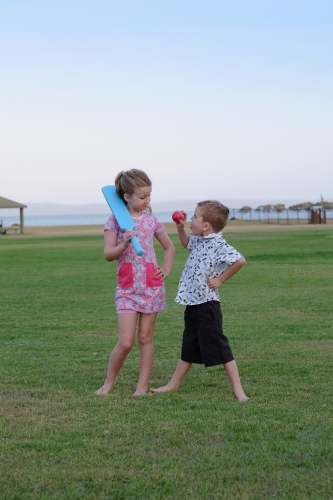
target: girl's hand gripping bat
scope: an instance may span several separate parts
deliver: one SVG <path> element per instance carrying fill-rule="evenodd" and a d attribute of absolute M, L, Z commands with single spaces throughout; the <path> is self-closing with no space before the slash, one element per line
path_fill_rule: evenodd
<path fill-rule="evenodd" d="M 133 220 L 125 204 L 121 198 L 117 195 L 116 190 L 114 185 L 110 185 L 102 187 L 102 191 L 107 202 L 110 208 L 120 227 L 124 231 L 131 230 L 135 230 L 135 225 Z M 137 237 L 133 236 L 131 240 L 132 243 L 136 252 L 140 257 L 144 252 L 141 246 Z"/>

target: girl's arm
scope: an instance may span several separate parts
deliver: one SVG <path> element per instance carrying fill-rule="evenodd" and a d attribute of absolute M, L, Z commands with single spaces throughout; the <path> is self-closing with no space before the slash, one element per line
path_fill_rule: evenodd
<path fill-rule="evenodd" d="M 123 234 L 123 242 L 117 245 L 117 233 L 112 231 L 106 230 L 104 232 L 104 256 L 107 261 L 112 261 L 117 259 L 124 251 L 129 245 L 132 237 L 136 234 L 134 230 L 127 231 Z"/>
<path fill-rule="evenodd" d="M 229 279 L 241 269 L 245 263 L 246 261 L 244 257 L 241 257 L 224 271 L 221 275 L 217 276 L 218 277 L 208 279 L 207 282 L 208 286 L 213 289 L 216 289 L 222 284 Z"/>
<path fill-rule="evenodd" d="M 175 253 L 175 249 L 173 244 L 171 240 L 165 230 L 156 236 L 157 239 L 161 245 L 164 250 L 164 261 L 162 267 L 157 266 L 156 274 L 160 279 L 164 279 L 170 272 L 174 258 Z"/>

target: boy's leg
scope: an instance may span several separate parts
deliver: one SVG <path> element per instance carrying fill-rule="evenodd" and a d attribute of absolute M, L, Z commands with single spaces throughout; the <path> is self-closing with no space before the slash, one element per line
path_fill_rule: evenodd
<path fill-rule="evenodd" d="M 244 402 L 248 401 L 249 399 L 245 394 L 243 389 L 241 383 L 237 366 L 235 360 L 229 362 L 224 364 L 224 368 L 232 384 L 234 394 L 239 401 Z"/>
<path fill-rule="evenodd" d="M 150 389 L 151 392 L 155 393 L 159 392 L 163 392 L 174 391 L 178 389 L 190 368 L 193 364 L 182 360 L 180 360 L 172 377 L 168 384 L 164 386 L 155 389 L 153 388 Z"/>
<path fill-rule="evenodd" d="M 185 326 L 183 334 L 182 349 L 181 357 L 188 357 L 188 350 L 190 350 L 191 359 L 193 362 L 193 349 L 198 356 L 198 350 L 200 359 L 196 359 L 195 362 L 202 362 L 200 352 L 197 336 L 197 327 L 196 308 L 193 306 L 187 306 L 184 312 L 184 316 Z M 163 392 L 174 391 L 178 389 L 192 365 L 192 362 L 184 361 L 180 359 L 173 375 L 167 385 L 155 389 L 151 387 L 150 391 L 154 393 Z M 188 338 L 190 338 L 190 347 L 188 347 Z M 186 348 L 184 350 L 184 344 L 186 344 Z M 194 348 L 192 347 L 194 342 Z"/>
<path fill-rule="evenodd" d="M 110 357 L 105 381 L 102 387 L 95 392 L 96 395 L 106 395 L 113 389 L 117 376 L 124 362 L 127 355 L 131 349 L 134 343 L 137 319 L 139 315 L 136 313 L 122 313 L 118 314 L 119 336 L 118 342 L 111 354 Z"/>
<path fill-rule="evenodd" d="M 154 328 L 157 316 L 157 313 L 147 314 L 140 313 L 138 332 L 138 338 L 140 353 L 140 372 L 137 387 L 134 395 L 141 395 L 147 393 L 149 377 L 152 369 L 154 356 L 154 351 L 153 338 Z"/>

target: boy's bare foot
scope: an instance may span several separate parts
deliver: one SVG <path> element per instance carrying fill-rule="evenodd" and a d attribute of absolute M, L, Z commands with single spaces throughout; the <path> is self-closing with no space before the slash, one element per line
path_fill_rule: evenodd
<path fill-rule="evenodd" d="M 104 396 L 108 395 L 112 390 L 114 388 L 111 386 L 107 386 L 109 385 L 104 384 L 101 388 L 96 391 L 95 390 L 95 395 Z"/>
<path fill-rule="evenodd" d="M 246 396 L 247 395 L 243 392 L 239 393 L 234 393 L 235 397 L 241 402 L 247 402 L 250 398 Z"/>
<path fill-rule="evenodd" d="M 153 393 L 167 392 L 177 390 L 173 388 L 168 384 L 167 385 L 157 388 L 150 388 L 149 391 Z"/>

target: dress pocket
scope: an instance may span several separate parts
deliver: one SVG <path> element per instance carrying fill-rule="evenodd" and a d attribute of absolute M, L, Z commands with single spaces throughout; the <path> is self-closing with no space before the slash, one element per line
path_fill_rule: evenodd
<path fill-rule="evenodd" d="M 130 263 L 123 263 L 120 267 L 118 271 L 118 286 L 121 288 L 132 288 L 133 286 L 133 273 L 132 264 Z"/>
<path fill-rule="evenodd" d="M 146 286 L 149 287 L 156 287 L 163 286 L 163 281 L 158 278 L 155 273 L 155 265 L 152 263 L 146 263 Z"/>

